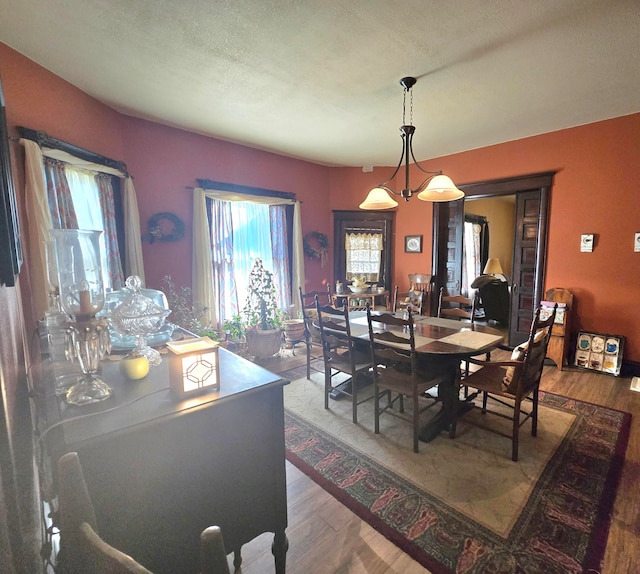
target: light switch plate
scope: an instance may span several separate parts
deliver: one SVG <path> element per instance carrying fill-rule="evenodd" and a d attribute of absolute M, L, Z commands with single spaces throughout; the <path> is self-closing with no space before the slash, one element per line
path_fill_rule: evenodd
<path fill-rule="evenodd" d="M 582 234 L 581 237 L 580 252 L 593 252 L 594 235 L 592 234 Z"/>

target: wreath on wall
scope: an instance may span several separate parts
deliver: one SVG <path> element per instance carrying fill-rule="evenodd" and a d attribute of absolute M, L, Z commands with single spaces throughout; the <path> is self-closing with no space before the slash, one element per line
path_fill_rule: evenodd
<path fill-rule="evenodd" d="M 176 241 L 184 237 L 185 231 L 185 223 L 176 215 L 169 212 L 160 212 L 151 216 L 148 222 L 148 234 L 142 238 L 152 243 L 156 240 L 171 242 Z"/>
<path fill-rule="evenodd" d="M 327 235 L 320 232 L 314 231 L 304 235 L 303 242 L 304 254 L 311 259 L 319 260 L 323 268 L 325 266 L 328 255 L 329 241 Z"/>

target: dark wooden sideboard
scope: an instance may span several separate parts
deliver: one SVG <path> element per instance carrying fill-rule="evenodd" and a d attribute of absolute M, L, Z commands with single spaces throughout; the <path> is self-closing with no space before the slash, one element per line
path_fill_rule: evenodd
<path fill-rule="evenodd" d="M 40 430 L 47 432 L 42 446 L 52 468 L 59 455 L 69 451 L 78 452 L 92 500 L 95 506 L 100 534 L 109 543 L 132 556 L 153 572 L 173 574 L 198 572 L 199 533 L 210 524 L 222 527 L 226 550 L 235 552 L 235 563 L 239 564 L 241 546 L 264 532 L 274 532 L 275 572 L 284 573 L 288 542 L 285 533 L 287 521 L 284 431 L 283 387 L 288 381 L 222 348 L 220 352 L 221 390 L 178 402 L 168 389 L 168 367 L 166 358 L 142 380 L 130 383 L 120 375 L 117 362 L 103 362 L 102 376 L 114 389 L 114 395 L 102 403 L 80 407 L 68 406 L 48 392 L 39 406 Z M 61 558 L 64 562 L 64 533 Z"/>

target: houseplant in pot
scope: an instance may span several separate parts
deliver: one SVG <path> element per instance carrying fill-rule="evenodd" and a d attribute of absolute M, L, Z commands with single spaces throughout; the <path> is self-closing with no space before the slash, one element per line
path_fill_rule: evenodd
<path fill-rule="evenodd" d="M 242 317 L 246 325 L 246 341 L 248 354 L 258 358 L 267 358 L 277 353 L 280 349 L 282 342 L 282 322 L 283 314 L 278 307 L 277 302 L 273 275 L 264 265 L 260 258 L 256 258 L 250 272 L 249 279 L 247 300 L 242 311 Z"/>

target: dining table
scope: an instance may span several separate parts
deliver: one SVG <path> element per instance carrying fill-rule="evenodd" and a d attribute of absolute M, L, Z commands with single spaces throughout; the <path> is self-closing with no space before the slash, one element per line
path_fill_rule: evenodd
<path fill-rule="evenodd" d="M 435 376 L 446 373 L 445 382 L 438 385 L 438 397 L 442 403 L 441 410 L 420 430 L 420 441 L 429 442 L 435 438 L 443 431 L 448 431 L 453 439 L 458 414 L 465 409 L 465 401 L 460 401 L 459 392 L 461 376 L 461 361 L 475 356 L 484 355 L 502 344 L 504 337 L 503 333 L 496 329 L 485 325 L 464 321 L 419 315 L 413 315 L 415 347 L 420 363 L 421 370 L 432 372 Z M 369 341 L 368 325 L 366 313 L 356 312 L 350 314 L 349 320 L 352 337 Z M 373 317 L 380 312 L 372 312 Z"/>

